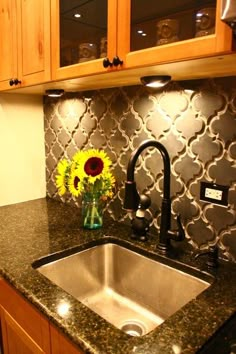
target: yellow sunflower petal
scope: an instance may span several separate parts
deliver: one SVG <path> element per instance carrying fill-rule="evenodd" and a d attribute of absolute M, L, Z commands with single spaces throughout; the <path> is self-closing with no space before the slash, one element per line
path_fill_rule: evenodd
<path fill-rule="evenodd" d="M 64 175 L 67 171 L 68 167 L 69 169 L 70 164 L 68 160 L 64 159 L 62 160 L 58 163 L 57 170 L 60 175 Z"/>
<path fill-rule="evenodd" d="M 57 185 L 59 195 L 61 195 L 61 196 L 65 194 L 67 190 L 66 186 L 66 182 L 65 177 L 61 175 L 57 175 L 56 178 L 56 187 Z"/>
<path fill-rule="evenodd" d="M 80 164 L 81 160 L 82 160 L 84 155 L 84 151 L 79 151 L 77 152 L 76 152 L 72 159 L 72 161 L 76 162 L 76 164 Z"/>
<path fill-rule="evenodd" d="M 58 163 L 57 169 L 58 173 L 56 176 L 56 187 L 57 185 L 59 195 L 63 195 L 66 193 L 67 189 L 67 177 L 68 171 L 70 167 L 70 163 L 65 158 Z"/>

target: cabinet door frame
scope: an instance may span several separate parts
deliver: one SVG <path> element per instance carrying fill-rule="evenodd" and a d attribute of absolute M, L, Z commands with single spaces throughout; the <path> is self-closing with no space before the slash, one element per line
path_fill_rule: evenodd
<path fill-rule="evenodd" d="M 117 49 L 119 57 L 123 59 L 124 63 L 124 67 L 129 68 L 143 67 L 144 66 L 161 64 L 171 62 L 187 60 L 223 54 L 227 54 L 232 53 L 232 30 L 224 23 L 220 19 L 222 0 L 217 0 L 215 34 L 203 37 L 200 37 L 173 43 L 157 47 L 153 47 L 137 51 L 130 52 L 130 37 L 131 15 L 131 0 L 119 0 L 118 15 L 118 37 L 117 41 L 118 45 Z"/>
<path fill-rule="evenodd" d="M 60 80 L 73 78 L 78 77 L 83 77 L 88 75 L 104 73 L 111 71 L 116 70 L 116 68 L 103 68 L 103 60 L 104 58 L 92 60 L 87 62 L 70 65 L 71 66 L 60 67 L 60 35 L 59 0 L 51 0 L 51 49 L 52 57 L 51 55 L 52 78 L 54 80 Z M 111 62 L 116 54 L 117 44 L 117 0 L 108 0 L 107 29 L 107 33 L 108 51 L 107 56 Z"/>

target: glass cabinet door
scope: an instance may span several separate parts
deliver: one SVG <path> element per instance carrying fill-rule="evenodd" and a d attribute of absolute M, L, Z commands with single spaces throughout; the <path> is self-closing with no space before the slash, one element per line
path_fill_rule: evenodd
<path fill-rule="evenodd" d="M 93 60 L 99 58 L 103 58 L 107 56 L 107 32 L 108 4 L 108 0 L 60 0 L 59 5 L 60 16 L 59 21 L 59 55 L 60 67 L 64 67 Z"/>
<path fill-rule="evenodd" d="M 131 0 L 131 21 L 130 44 L 130 52 L 147 48 L 164 45 L 189 39 L 210 35 L 215 33 L 216 10 L 216 0 L 164 0 L 160 1 L 154 0 Z"/>

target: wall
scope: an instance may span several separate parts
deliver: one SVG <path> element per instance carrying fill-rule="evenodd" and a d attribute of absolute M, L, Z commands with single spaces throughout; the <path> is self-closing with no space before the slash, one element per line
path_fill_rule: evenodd
<path fill-rule="evenodd" d="M 0 206 L 16 203 L 39 198 L 45 197 L 46 193 L 45 172 L 44 126 L 43 121 L 43 106 L 41 97 L 10 94 L 0 94 L 0 164 L 1 168 L 0 177 Z"/>
<path fill-rule="evenodd" d="M 131 153 L 144 139 L 157 139 L 166 147 L 170 155 L 171 168 L 172 222 L 174 228 L 177 214 L 181 213 L 188 243 L 195 248 L 205 248 L 218 242 L 221 250 L 221 257 L 236 261 L 236 161 L 236 79 L 233 77 L 220 79 L 173 83 L 163 90 L 152 91 L 140 86 L 109 89 L 94 92 L 76 93 L 69 93 L 62 99 L 45 98 L 45 138 L 46 148 L 47 194 L 51 197 L 80 206 L 80 200 L 75 201 L 69 196 L 59 198 L 55 184 L 56 167 L 59 160 L 64 157 L 71 158 L 78 148 L 86 149 L 92 147 L 104 149 L 113 161 L 113 170 L 118 182 L 118 190 L 114 198 L 107 207 L 107 211 L 113 219 L 129 223 L 129 217 L 122 208 L 127 164 Z M 148 150 L 139 160 L 136 170 L 136 179 L 140 192 L 150 193 L 152 202 L 148 217 L 153 217 L 153 228 L 159 229 L 163 177 L 162 172 L 162 163 L 160 154 L 153 150 Z M 229 186 L 229 202 L 227 208 L 204 202 L 199 199 L 200 181 L 207 181 Z"/>

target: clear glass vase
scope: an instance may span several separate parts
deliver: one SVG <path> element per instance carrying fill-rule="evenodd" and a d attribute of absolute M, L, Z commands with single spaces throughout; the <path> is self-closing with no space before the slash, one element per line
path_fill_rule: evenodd
<path fill-rule="evenodd" d="M 99 193 L 91 193 L 87 192 L 82 194 L 82 219 L 83 227 L 86 229 L 98 229 L 102 227 L 103 223 L 103 215 L 104 203 L 101 199 L 101 194 Z"/>

